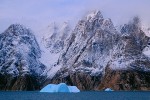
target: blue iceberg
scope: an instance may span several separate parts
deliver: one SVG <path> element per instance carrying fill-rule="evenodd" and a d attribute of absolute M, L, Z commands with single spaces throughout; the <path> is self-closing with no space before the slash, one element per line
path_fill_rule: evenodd
<path fill-rule="evenodd" d="M 107 88 L 103 91 L 115 91 L 110 88 Z"/>
<path fill-rule="evenodd" d="M 42 92 L 52 92 L 50 93 L 57 92 L 80 92 L 80 90 L 75 86 L 68 86 L 64 83 L 59 83 L 61 84 L 49 84 L 39 91 Z"/>

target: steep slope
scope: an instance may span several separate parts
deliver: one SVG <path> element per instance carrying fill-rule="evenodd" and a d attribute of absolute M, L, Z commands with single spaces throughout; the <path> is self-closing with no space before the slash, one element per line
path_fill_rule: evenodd
<path fill-rule="evenodd" d="M 45 83 L 54 83 L 65 82 L 71 85 L 75 85 L 79 88 L 85 90 L 95 90 L 108 88 L 104 86 L 110 86 L 108 81 L 113 81 L 113 78 L 107 78 L 108 75 L 109 77 L 112 75 L 111 71 L 107 71 L 106 68 L 116 72 L 117 73 L 118 69 L 120 74 L 119 74 L 115 74 L 116 76 L 119 75 L 120 77 L 116 82 L 121 82 L 119 81 L 122 77 L 121 76 L 125 71 L 126 75 L 128 71 L 132 70 L 139 75 L 147 70 L 147 74 L 142 74 L 146 79 L 146 86 L 145 88 L 149 89 L 149 82 L 147 79 L 149 76 L 149 69 L 150 69 L 149 65 L 150 61 L 142 52 L 148 43 L 149 39 L 141 29 L 140 25 L 140 21 L 138 17 L 136 17 L 130 22 L 122 27 L 121 32 L 118 32 L 113 25 L 113 24 L 110 19 L 104 19 L 100 11 L 94 11 L 88 15 L 82 20 L 80 20 L 78 24 L 75 28 L 70 37 L 68 40 L 68 43 L 65 47 L 62 54 L 59 59 L 58 66 L 62 67 L 51 80 L 50 82 L 49 80 Z M 111 87 L 112 88 L 116 90 L 120 89 L 124 90 L 135 89 L 142 89 L 141 83 L 137 83 L 139 87 L 137 88 L 113 88 L 117 83 L 114 82 Z M 138 78 L 140 81 L 141 77 L 140 76 L 136 78 Z M 100 85 L 104 83 L 106 84 L 104 85 Z M 129 84 L 129 85 L 133 85 L 134 83 L 133 84 Z"/>
<path fill-rule="evenodd" d="M 109 54 L 110 55 L 112 51 L 112 49 L 117 42 L 118 40 L 118 34 L 113 25 L 110 19 L 104 19 L 99 11 L 96 11 L 91 14 L 89 14 L 86 18 L 80 21 L 74 30 L 69 40 L 69 42 L 64 51 L 65 51 L 60 58 L 59 63 L 62 63 L 64 67 L 70 67 L 77 71 L 81 71 L 85 69 L 88 72 L 86 73 L 94 74 L 98 73 L 97 74 L 102 72 L 103 68 L 102 66 L 106 66 L 110 58 Z M 98 71 L 100 72 L 95 72 Z"/>
<path fill-rule="evenodd" d="M 4 33 L 0 34 L 0 89 L 5 90 L 32 90 L 39 89 L 40 85 L 40 82 L 42 82 L 41 77 L 45 77 L 42 75 L 45 69 L 45 66 L 38 60 L 41 56 L 41 52 L 38 44 L 34 36 L 30 30 L 21 25 L 17 24 L 14 24 L 10 26 Z"/>
<path fill-rule="evenodd" d="M 64 22 L 62 26 L 61 24 L 60 26 L 55 24 L 55 23 L 50 25 L 48 29 L 48 32 L 45 33 L 43 37 L 43 40 L 42 41 L 47 49 L 49 49 L 50 52 L 53 53 L 57 54 L 58 53 L 63 49 L 65 44 L 64 42 L 67 38 L 70 32 L 70 28 L 68 22 Z"/>
<path fill-rule="evenodd" d="M 65 45 L 64 51 L 61 56 L 59 60 L 59 66 L 63 66 L 62 67 L 57 73 L 54 77 L 51 82 L 58 83 L 61 81 L 65 82 L 69 84 L 78 86 L 78 88 L 86 90 L 97 89 L 101 81 L 102 76 L 104 73 L 105 67 L 110 60 L 112 55 L 113 49 L 119 40 L 119 32 L 117 32 L 111 20 L 109 19 L 104 19 L 100 11 L 94 11 L 86 16 L 83 20 L 80 20 L 78 24 L 75 28 L 70 37 L 68 40 L 68 43 L 66 47 Z"/>
<path fill-rule="evenodd" d="M 44 44 L 42 55 L 43 56 L 41 60 L 43 63 L 47 65 L 47 76 L 49 77 L 53 77 L 57 71 L 58 69 L 59 71 L 59 67 L 56 68 L 55 65 L 57 64 L 59 57 L 63 50 L 66 44 L 68 43 L 67 40 L 70 34 L 71 30 L 70 26 L 68 22 L 65 22 L 61 25 L 56 25 L 55 23 L 50 25 L 48 29 L 48 31 L 46 31 L 44 35 L 42 40 L 42 44 Z"/>

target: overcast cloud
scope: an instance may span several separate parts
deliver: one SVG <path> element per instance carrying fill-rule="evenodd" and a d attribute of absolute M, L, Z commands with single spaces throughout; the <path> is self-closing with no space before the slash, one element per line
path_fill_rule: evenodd
<path fill-rule="evenodd" d="M 70 22 L 74 24 L 75 23 L 87 13 L 88 11 L 96 9 L 101 10 L 103 16 L 107 18 L 111 18 L 115 25 L 117 25 L 125 23 L 134 16 L 137 15 L 142 18 L 142 23 L 148 26 L 150 26 L 150 11 L 149 13 L 150 7 L 150 0 L 0 0 L 0 32 L 3 32 L 10 24 L 17 23 L 23 24 L 26 26 L 31 28 L 35 32 L 44 27 L 45 27 L 52 22 L 57 21 L 55 22 L 61 23 L 65 21 L 70 20 Z"/>

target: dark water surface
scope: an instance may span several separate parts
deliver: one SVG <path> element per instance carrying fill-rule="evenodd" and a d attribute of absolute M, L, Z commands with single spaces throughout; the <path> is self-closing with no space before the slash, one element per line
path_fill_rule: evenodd
<path fill-rule="evenodd" d="M 88 92 L 72 93 L 48 93 L 32 92 L 21 92 L 1 91 L 0 94 L 0 100 L 150 100 L 150 92 L 144 92 L 140 91 L 132 92 L 126 92 L 122 91 L 108 92 L 103 91 L 95 92 Z"/>

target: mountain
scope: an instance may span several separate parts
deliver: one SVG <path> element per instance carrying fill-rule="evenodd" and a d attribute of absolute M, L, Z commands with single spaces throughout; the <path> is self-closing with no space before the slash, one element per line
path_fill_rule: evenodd
<path fill-rule="evenodd" d="M 3 90 L 35 90 L 39 89 L 44 76 L 43 73 L 45 69 L 45 67 L 39 60 L 39 59 L 41 56 L 41 52 L 38 44 L 33 34 L 30 30 L 19 24 L 12 24 L 6 31 L 1 34 L 0 35 L 0 89 Z"/>
<path fill-rule="evenodd" d="M 44 32 L 40 32 L 42 40 L 39 46 L 32 31 L 23 26 L 18 24 L 14 24 L 10 26 L 7 30 L 0 35 L 0 90 L 38 90 L 47 85 L 47 84 L 58 83 L 65 83 L 69 85 L 77 86 L 80 90 L 102 90 L 108 88 L 115 90 L 150 90 L 150 49 L 150 39 L 147 35 L 149 31 L 143 30 L 139 17 L 134 17 L 132 20 L 125 24 L 120 26 L 118 30 L 114 25 L 111 19 L 104 18 L 100 11 L 92 11 L 77 23 L 77 24 L 72 31 L 68 22 L 64 22 L 63 25 L 58 25 L 55 23 L 51 24 Z"/>
<path fill-rule="evenodd" d="M 50 83 L 57 83 L 64 82 L 71 85 L 76 85 L 79 89 L 84 90 L 96 90 L 108 88 L 111 88 L 115 90 L 149 90 L 150 88 L 149 83 L 150 85 L 149 77 L 150 79 L 150 59 L 144 55 L 143 50 L 147 47 L 149 39 L 141 29 L 140 20 L 138 17 L 134 17 L 132 21 L 122 26 L 121 30 L 119 32 L 115 27 L 110 19 L 104 19 L 100 11 L 94 11 L 87 15 L 86 17 L 79 21 L 69 38 L 67 44 L 64 48 L 63 52 L 62 52 L 58 61 L 58 65 L 56 67 L 60 68 L 54 76 L 53 78 L 49 78 L 45 84 Z"/>

